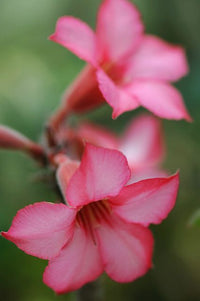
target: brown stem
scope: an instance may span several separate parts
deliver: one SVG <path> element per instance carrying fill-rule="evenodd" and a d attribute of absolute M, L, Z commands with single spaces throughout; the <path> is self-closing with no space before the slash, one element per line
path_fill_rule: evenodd
<path fill-rule="evenodd" d="M 94 282 L 89 283 L 87 284 L 77 291 L 77 301 L 102 301 L 103 299 L 103 291 L 100 279 L 99 279 Z"/>
<path fill-rule="evenodd" d="M 13 129 L 3 125 L 0 125 L 0 149 L 16 150 L 24 152 L 43 165 L 46 165 L 46 157 L 45 150 L 38 144 L 32 141 L 28 138 L 19 132 Z"/>
<path fill-rule="evenodd" d="M 37 161 L 42 165 L 46 165 L 47 163 L 47 159 L 44 149 L 39 145 L 35 143 L 30 143 L 29 148 L 28 148 L 25 150 L 33 159 Z"/>

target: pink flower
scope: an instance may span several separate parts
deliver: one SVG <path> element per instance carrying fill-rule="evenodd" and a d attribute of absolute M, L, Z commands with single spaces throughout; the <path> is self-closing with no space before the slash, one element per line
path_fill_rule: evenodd
<path fill-rule="evenodd" d="M 100 7 L 98 14 L 96 34 L 86 23 L 74 18 L 66 16 L 59 19 L 56 26 L 56 30 L 54 34 L 50 36 L 50 39 L 64 46 L 91 65 L 85 69 L 66 95 L 67 105 L 76 110 L 82 106 L 90 106 L 100 102 L 99 88 L 104 98 L 113 109 L 113 118 L 115 118 L 124 112 L 143 106 L 161 118 L 174 119 L 185 119 L 189 121 L 191 119 L 184 105 L 181 94 L 173 87 L 168 83 L 176 81 L 187 74 L 188 70 L 188 66 L 183 48 L 178 46 L 174 46 L 154 36 L 144 34 L 144 29 L 140 14 L 134 5 L 125 0 L 104 0 Z"/>
<path fill-rule="evenodd" d="M 160 179 L 148 179 L 126 186 L 130 176 L 130 171 L 125 157 L 118 151 L 87 145 L 80 165 L 76 162 L 60 159 L 61 164 L 57 173 L 57 178 L 67 204 L 56 204 L 45 202 L 32 204 L 26 207 L 18 212 L 8 232 L 3 232 L 2 235 L 28 254 L 44 259 L 48 259 L 49 263 L 44 273 L 43 279 L 46 284 L 58 293 L 68 292 L 79 288 L 86 283 L 95 279 L 104 271 L 114 280 L 120 282 L 129 282 L 145 274 L 152 264 L 153 238 L 148 226 L 150 223 L 159 224 L 174 207 L 179 183 L 179 178 L 177 174 L 171 177 Z"/>
<path fill-rule="evenodd" d="M 124 154 L 128 161 L 128 164 L 133 174 L 132 177 L 131 182 L 146 178 L 167 176 L 166 172 L 160 169 L 160 165 L 164 158 L 165 152 L 163 133 L 160 120 L 152 115 L 146 114 L 142 114 L 132 120 L 123 134 L 119 138 L 114 134 L 103 127 L 92 124 L 94 123 L 83 122 L 75 129 L 71 129 L 63 127 L 60 130 L 58 138 L 61 145 L 68 143 L 74 151 L 73 144 L 77 145 L 76 153 L 80 153 L 80 148 L 83 148 L 83 143 L 87 142 L 99 146 L 107 148 L 120 150 Z"/>

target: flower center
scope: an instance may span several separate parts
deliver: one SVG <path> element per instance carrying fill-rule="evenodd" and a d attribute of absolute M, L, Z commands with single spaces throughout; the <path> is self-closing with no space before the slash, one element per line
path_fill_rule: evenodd
<path fill-rule="evenodd" d="M 111 62 L 107 62 L 107 63 L 102 64 L 102 66 L 101 66 L 104 71 L 112 80 L 113 82 L 114 80 L 115 84 L 118 84 L 123 83 L 124 66 L 115 65 L 115 64 Z"/>
<path fill-rule="evenodd" d="M 102 221 L 109 222 L 109 217 L 111 210 L 111 209 L 107 200 L 99 200 L 101 201 L 94 202 L 82 207 L 77 214 L 76 219 L 78 227 L 79 226 L 85 229 L 85 231 L 89 233 L 91 235 L 92 239 L 96 245 L 95 234 L 95 228 L 99 226 L 100 225 Z"/>

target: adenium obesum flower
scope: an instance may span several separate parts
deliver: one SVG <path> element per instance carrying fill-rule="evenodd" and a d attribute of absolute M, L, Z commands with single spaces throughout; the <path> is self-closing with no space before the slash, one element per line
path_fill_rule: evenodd
<path fill-rule="evenodd" d="M 188 70 L 187 62 L 183 48 L 179 46 L 174 46 L 154 36 L 145 34 L 143 25 L 140 14 L 135 6 L 127 0 L 104 0 L 100 7 L 97 18 L 97 28 L 95 32 L 86 24 L 80 20 L 70 16 L 65 16 L 60 18 L 57 23 L 55 33 L 50 36 L 50 40 L 58 43 L 67 48 L 79 57 L 89 63 L 69 89 L 64 97 L 62 107 L 53 118 L 55 123 L 64 118 L 66 112 L 70 108 L 76 111 L 82 110 L 87 107 L 97 105 L 104 98 L 113 109 L 113 118 L 115 118 L 124 112 L 135 109 L 141 105 L 160 117 L 170 119 L 181 119 L 192 120 L 185 108 L 181 94 L 173 87 L 168 83 L 176 81 L 187 74 Z"/>
<path fill-rule="evenodd" d="M 130 185 L 126 185 L 130 177 L 130 170 L 123 154 L 116 150 L 105 149 L 88 144 L 83 155 L 81 163 L 63 159 L 64 155 L 59 158 L 60 164 L 57 173 L 57 179 L 67 204 L 56 204 L 45 202 L 37 203 L 28 206 L 18 212 L 8 232 L 2 232 L 3 236 L 14 243 L 26 253 L 44 259 L 48 259 L 49 263 L 44 273 L 43 279 L 46 284 L 58 293 L 68 292 L 79 288 L 86 283 L 95 279 L 104 271 L 114 280 L 120 282 L 129 282 L 145 274 L 152 265 L 153 237 L 148 227 L 151 223 L 158 224 L 165 218 L 174 206 L 179 183 L 179 174 L 166 178 L 146 179 Z"/>
<path fill-rule="evenodd" d="M 128 125 L 125 131 L 119 137 L 115 134 L 104 127 L 87 122 L 81 122 L 77 128 L 71 128 L 63 126 L 58 133 L 58 144 L 69 144 L 75 153 L 76 151 L 77 157 L 84 147 L 85 142 L 92 143 L 90 144 L 107 148 L 120 150 L 124 154 L 128 161 L 128 164 L 133 174 L 131 181 L 137 181 L 141 179 L 165 176 L 168 174 L 165 171 L 160 169 L 160 165 L 164 158 L 165 150 L 163 132 L 160 120 L 152 115 L 148 114 L 141 114 L 133 119 Z M 72 146 L 76 144 L 76 149 Z"/>

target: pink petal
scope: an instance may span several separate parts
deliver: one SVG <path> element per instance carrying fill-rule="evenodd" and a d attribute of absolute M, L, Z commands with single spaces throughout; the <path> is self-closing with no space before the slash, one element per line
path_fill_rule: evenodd
<path fill-rule="evenodd" d="M 133 168 L 133 170 L 132 175 L 130 179 L 127 184 L 128 185 L 129 185 L 136 182 L 147 179 L 160 178 L 165 178 L 169 176 L 169 174 L 164 170 L 157 167 L 152 167 L 148 168 L 144 168 L 135 172 Z"/>
<path fill-rule="evenodd" d="M 109 222 L 102 222 L 100 226 L 96 229 L 97 233 L 98 240 L 100 247 L 100 251 L 106 273 L 114 280 L 120 282 L 129 282 L 134 280 L 139 277 L 143 276 L 148 270 L 151 266 L 152 255 L 153 247 L 153 238 L 150 230 L 140 225 L 126 223 L 122 221 L 113 215 L 109 217 Z"/>
<path fill-rule="evenodd" d="M 67 187 L 70 180 L 72 176 L 75 172 L 77 169 L 79 165 L 79 162 L 75 161 L 66 161 L 61 164 L 57 170 L 56 175 L 57 181 L 62 193 L 64 199 L 67 204 L 66 196 L 67 188 Z"/>
<path fill-rule="evenodd" d="M 158 81 L 148 80 L 139 80 L 133 82 L 128 88 L 129 93 L 133 96 L 137 98 L 138 102 L 143 106 L 154 113 L 156 115 L 162 118 L 179 120 L 180 119 L 186 119 L 187 121 L 191 121 L 191 118 L 188 113 L 186 109 L 181 95 L 177 89 L 170 85 L 166 83 Z"/>
<path fill-rule="evenodd" d="M 174 207 L 177 195 L 179 184 L 179 176 L 180 175 L 176 174 L 173 176 L 165 178 L 161 178 L 149 179 L 138 182 L 125 187 L 123 189 L 118 196 L 112 199 L 113 207 L 114 212 L 127 221 L 141 224 L 147 226 L 151 223 L 157 224 L 161 223 L 162 220 L 166 218 L 169 213 Z"/>
<path fill-rule="evenodd" d="M 75 54 L 80 58 L 92 64 L 96 65 L 96 38 L 94 33 L 90 27 L 85 23 L 78 19 L 71 17 L 64 16 L 64 17 L 59 18 L 56 25 L 56 29 L 55 33 L 51 35 L 49 39 L 55 42 L 60 44 L 71 51 Z"/>
<path fill-rule="evenodd" d="M 105 149 L 88 144 L 85 149 L 80 166 L 72 177 L 68 184 L 67 195 L 67 199 L 70 206 L 75 207 L 79 207 L 87 204 L 91 202 L 101 200 L 107 198 L 111 196 L 116 196 L 125 184 L 126 184 L 130 177 L 130 170 L 128 166 L 127 161 L 123 154 L 116 150 Z"/>
<path fill-rule="evenodd" d="M 164 148 L 163 135 L 161 127 L 161 123 L 159 119 L 151 115 L 143 114 L 138 117 L 131 122 L 127 130 L 121 140 L 121 145 L 119 149 L 126 157 L 131 168 L 136 171 L 137 170 L 154 166 L 158 163 L 161 162 L 164 156 Z"/>
<path fill-rule="evenodd" d="M 13 221 L 11 226 L 8 232 L 2 232 L 2 236 L 3 236 L 17 245 L 21 249 L 28 254 L 44 259 L 48 259 L 52 258 L 58 254 L 62 248 L 71 237 L 73 233 L 73 222 L 75 217 L 76 211 L 72 209 L 69 209 L 66 205 L 62 204 L 56 204 L 45 202 L 37 203 L 27 206 L 23 209 L 19 210 Z"/>
<path fill-rule="evenodd" d="M 143 34 L 143 24 L 141 20 L 140 14 L 136 7 L 128 1 L 124 0 L 105 0 L 102 4 L 100 8 L 98 16 L 97 29 L 97 35 L 98 41 L 104 56 L 104 60 L 117 61 L 131 55 L 139 43 Z"/>
<path fill-rule="evenodd" d="M 105 99 L 108 103 L 113 109 L 113 113 L 112 116 L 113 118 L 117 118 L 118 116 L 124 112 L 132 110 L 138 107 L 139 105 L 137 99 L 127 92 L 126 89 L 115 85 L 115 84 L 102 70 L 98 70 L 97 73 L 97 78 L 99 83 L 99 87 Z"/>
<path fill-rule="evenodd" d="M 49 262 L 49 264 L 45 270 L 43 277 L 43 280 L 45 284 L 52 288 L 55 292 L 60 294 L 79 289 L 82 286 L 88 282 L 95 280 L 103 271 L 103 266 L 99 254 L 98 249 L 89 235 L 81 228 L 76 227 L 73 238 L 62 250 L 58 256 Z"/>
<path fill-rule="evenodd" d="M 85 141 L 88 142 L 97 146 L 101 146 L 107 148 L 113 149 L 117 149 L 118 147 L 118 141 L 117 137 L 106 129 L 100 126 L 90 123 L 82 123 L 78 129 L 78 133 L 81 138 Z"/>
<path fill-rule="evenodd" d="M 143 40 L 139 48 L 135 54 L 131 63 L 129 67 L 129 71 L 131 78 L 144 78 L 157 79 L 171 81 L 175 81 L 186 75 L 188 72 L 188 66 L 186 57 L 184 49 L 181 47 L 172 45 L 154 36 L 146 35 Z"/>

